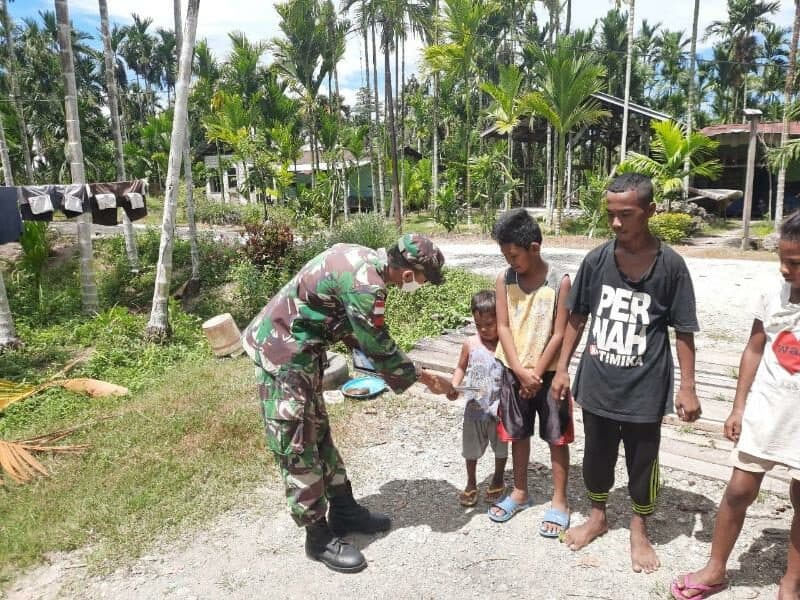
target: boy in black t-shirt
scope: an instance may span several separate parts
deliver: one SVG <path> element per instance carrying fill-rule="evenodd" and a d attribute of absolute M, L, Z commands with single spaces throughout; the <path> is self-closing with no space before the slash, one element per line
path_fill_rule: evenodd
<path fill-rule="evenodd" d="M 647 536 L 646 517 L 653 513 L 660 483 L 658 460 L 661 419 L 670 410 L 673 393 L 673 365 L 667 326 L 674 327 L 681 380 L 674 407 L 682 421 L 696 421 L 701 412 L 695 389 L 695 363 L 694 332 L 698 330 L 693 287 L 684 260 L 650 233 L 647 220 L 655 213 L 652 182 L 644 175 L 632 173 L 618 176 L 607 189 L 607 216 L 616 238 L 590 252 L 582 262 L 567 302 L 571 311 L 557 370 L 551 390 L 556 397 L 566 398 L 569 391 L 568 365 L 590 314 L 591 324 L 585 349 L 576 374 L 573 393 L 583 410 L 585 441 L 583 476 L 592 505 L 588 521 L 567 531 L 563 539 L 573 551 L 580 549 L 607 531 L 606 502 L 612 485 L 620 440 L 624 444 L 633 514 L 630 525 L 631 555 L 633 571 L 651 573 L 661 564 Z"/>

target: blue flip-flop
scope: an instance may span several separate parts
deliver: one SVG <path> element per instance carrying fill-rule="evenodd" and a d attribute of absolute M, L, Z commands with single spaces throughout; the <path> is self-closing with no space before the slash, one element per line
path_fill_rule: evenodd
<path fill-rule="evenodd" d="M 546 511 L 543 517 L 539 530 L 540 535 L 547 538 L 557 538 L 569 528 L 570 520 L 570 515 L 567 513 L 557 509 L 551 508 Z M 561 531 L 555 532 L 548 531 L 545 527 L 545 524 L 554 524 L 561 527 Z"/>
<path fill-rule="evenodd" d="M 495 503 L 488 509 L 487 513 L 490 519 L 495 522 L 505 522 L 509 520 L 517 513 L 533 505 L 530 499 L 528 501 L 521 503 L 516 503 L 509 493 L 500 501 Z M 501 515 L 495 514 L 491 509 L 497 507 L 505 512 Z"/>

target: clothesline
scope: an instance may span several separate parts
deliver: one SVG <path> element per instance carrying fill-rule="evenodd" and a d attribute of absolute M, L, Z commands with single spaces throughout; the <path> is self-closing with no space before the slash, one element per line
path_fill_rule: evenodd
<path fill-rule="evenodd" d="M 68 218 L 73 218 L 85 213 L 91 213 L 93 223 L 100 225 L 118 225 L 118 209 L 122 208 L 131 221 L 140 220 L 147 215 L 146 199 L 147 191 L 147 181 L 142 179 L 128 181 L 84 184 L 54 184 L 23 186 L 10 186 L 0 187 L 0 244 L 19 241 L 22 233 L 23 221 L 52 221 L 55 211 L 60 211 Z"/>

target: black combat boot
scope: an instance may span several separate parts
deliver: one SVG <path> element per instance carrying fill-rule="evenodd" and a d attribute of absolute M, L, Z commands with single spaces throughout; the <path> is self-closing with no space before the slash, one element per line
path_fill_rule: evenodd
<path fill-rule="evenodd" d="M 306 527 L 306 535 L 305 550 L 308 557 L 321 562 L 331 569 L 342 573 L 353 573 L 363 570 L 367 565 L 365 558 L 359 550 L 348 543 L 333 535 L 325 518 L 322 519 Z"/>
<path fill-rule="evenodd" d="M 333 491 L 329 499 L 329 519 L 331 530 L 337 535 L 341 536 L 354 532 L 370 534 L 389 530 L 391 526 L 391 520 L 389 516 L 382 513 L 372 512 L 357 503 L 353 497 L 350 481 Z"/>

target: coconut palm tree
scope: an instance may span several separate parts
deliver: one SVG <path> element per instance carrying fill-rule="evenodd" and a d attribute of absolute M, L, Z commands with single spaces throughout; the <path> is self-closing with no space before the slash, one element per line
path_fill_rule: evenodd
<path fill-rule="evenodd" d="M 29 183 L 35 183 L 32 159 L 25 116 L 22 107 L 20 89 L 17 72 L 16 55 L 14 50 L 13 31 L 13 20 L 8 9 L 7 0 L 0 0 L 0 9 L 2 13 L 5 42 L 5 64 L 11 92 L 11 103 L 17 120 L 21 147 L 22 147 L 26 176 Z"/>
<path fill-rule="evenodd" d="M 320 9 L 316 0 L 288 0 L 285 2 L 276 4 L 275 8 L 281 18 L 279 26 L 286 39 L 275 38 L 272 43 L 275 60 L 273 66 L 293 83 L 303 102 L 303 110 L 310 136 L 313 167 L 312 172 L 312 181 L 318 169 L 317 97 L 320 87 L 332 65 L 326 58 L 328 49 L 327 28 L 320 18 Z"/>
<path fill-rule="evenodd" d="M 682 195 L 686 177 L 700 176 L 713 180 L 718 178 L 722 170 L 722 165 L 715 155 L 715 151 L 719 143 L 698 132 L 687 135 L 685 127 L 673 121 L 665 121 L 652 123 L 653 136 L 651 143 L 651 156 L 630 152 L 625 162 L 618 167 L 619 172 L 633 171 L 642 173 L 652 178 L 658 192 L 668 199 Z"/>
<path fill-rule="evenodd" d="M 781 139 L 781 148 L 785 149 L 789 139 L 789 114 L 793 96 L 797 61 L 798 41 L 800 34 L 800 0 L 795 0 L 795 13 L 789 54 L 789 58 L 784 91 L 784 108 Z M 778 175 L 775 216 L 774 223 L 777 232 L 783 219 L 783 210 L 787 164 L 786 160 L 781 160 Z"/>
<path fill-rule="evenodd" d="M 690 61 L 688 77 L 687 107 L 686 126 L 687 142 L 691 135 L 694 127 L 694 121 L 696 74 L 696 70 L 697 58 L 696 53 L 699 17 L 700 0 L 695 0 L 694 4 L 692 34 L 690 44 Z M 684 182 L 684 189 L 688 191 L 690 180 L 688 178 Z M 686 161 L 684 167 L 684 171 L 688 172 L 690 165 Z"/>
<path fill-rule="evenodd" d="M 728 117 L 734 120 L 740 118 L 747 99 L 747 76 L 755 62 L 758 44 L 757 33 L 762 33 L 770 24 L 769 16 L 777 12 L 780 7 L 780 2 L 776 0 L 728 0 L 728 21 L 713 21 L 706 29 L 706 38 L 712 35 L 718 35 L 722 40 L 722 46 L 730 63 L 730 80 L 727 84 L 733 95 L 732 114 Z"/>
<path fill-rule="evenodd" d="M 552 126 L 557 135 L 556 162 L 556 196 L 554 225 L 556 235 L 560 235 L 561 219 L 564 203 L 564 182 L 567 136 L 577 128 L 594 123 L 608 115 L 590 96 L 602 89 L 605 70 L 595 57 L 576 47 L 571 39 L 563 37 L 558 40 L 553 48 L 540 48 L 533 50 L 537 55 L 539 66 L 538 72 L 539 90 L 524 96 L 521 102 L 522 110 L 528 114 L 544 117 Z"/>
<path fill-rule="evenodd" d="M 61 63 L 65 86 L 65 98 L 66 130 L 68 142 L 70 169 L 72 182 L 78 184 L 86 183 L 77 96 L 77 89 L 73 59 L 71 29 L 67 0 L 55 0 L 56 20 Z M 82 307 L 84 312 L 88 314 L 96 313 L 99 308 L 93 263 L 91 228 L 91 218 L 88 213 L 78 216 L 77 228 L 80 251 L 80 272 Z"/>
<path fill-rule="evenodd" d="M 520 91 L 523 79 L 523 75 L 520 69 L 514 65 L 502 65 L 500 69 L 500 79 L 498 85 L 490 82 L 482 82 L 480 87 L 486 93 L 493 98 L 494 104 L 489 112 L 489 116 L 493 120 L 498 132 L 508 137 L 507 148 L 507 165 L 506 170 L 510 184 L 513 177 L 513 131 L 520 121 L 521 112 L 520 101 Z M 505 199 L 505 210 L 509 210 L 511 197 L 509 192 Z"/>
<path fill-rule="evenodd" d="M 621 138 L 620 149 L 620 163 L 625 160 L 627 149 L 627 138 L 629 115 L 629 110 L 631 91 L 631 78 L 633 61 L 634 47 L 635 9 L 635 0 L 626 0 L 628 7 L 627 40 L 625 78 L 624 101 Z M 618 9 L 623 0 L 615 0 Z"/>
<path fill-rule="evenodd" d="M 170 334 L 168 307 L 169 293 L 172 271 L 172 256 L 175 228 L 175 215 L 177 207 L 178 180 L 187 129 L 188 98 L 192 71 L 192 64 L 200 0 L 189 0 L 179 64 L 169 158 L 159 254 L 151 313 L 146 332 L 150 339 L 163 339 Z"/>
<path fill-rule="evenodd" d="M 451 77 L 462 82 L 464 95 L 465 121 L 464 166 L 468 166 L 471 153 L 470 137 L 472 126 L 472 92 L 476 57 L 479 46 L 483 41 L 479 33 L 481 27 L 490 15 L 500 12 L 500 5 L 492 0 L 445 0 L 444 13 L 440 23 L 440 30 L 446 41 L 428 47 L 425 51 L 425 60 L 432 69 L 447 73 Z M 464 199 L 468 207 L 471 199 L 470 176 L 468 168 L 466 174 Z"/>
<path fill-rule="evenodd" d="M 122 132 L 119 111 L 119 99 L 116 78 L 116 71 L 109 26 L 107 0 L 99 0 L 99 8 L 101 24 L 101 33 L 103 41 L 106 85 L 108 95 L 113 139 L 114 137 L 116 177 L 120 181 L 127 180 L 124 158 Z M 138 261 L 138 251 L 136 238 L 132 224 L 127 214 L 123 210 L 123 232 L 128 260 L 132 272 L 138 272 L 139 268 Z"/>
<path fill-rule="evenodd" d="M 192 294 L 196 293 L 199 288 L 200 280 L 200 262 L 195 215 L 194 192 L 190 141 L 191 131 L 187 103 L 186 126 L 186 133 L 184 139 L 183 166 L 184 170 L 184 179 L 186 190 L 186 215 L 189 234 L 190 248 L 191 270 L 186 292 Z M 175 47 L 177 54 L 175 61 L 179 60 L 182 41 L 181 0 L 174 0 L 173 7 L 175 28 L 174 35 Z"/>
<path fill-rule="evenodd" d="M 8 300 L 2 272 L 0 272 L 0 351 L 4 348 L 17 346 L 19 342 L 16 332 Z M 0 154 L 4 176 L 4 184 L 7 186 L 14 186 L 14 181 L 6 141 L 2 115 L 0 115 Z"/>

